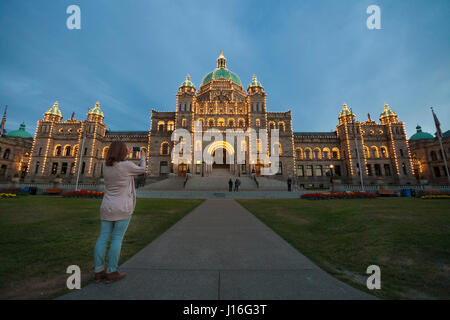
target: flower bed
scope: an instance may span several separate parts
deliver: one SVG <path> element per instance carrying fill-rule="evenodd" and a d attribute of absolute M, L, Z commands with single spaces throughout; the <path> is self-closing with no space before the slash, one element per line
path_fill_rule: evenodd
<path fill-rule="evenodd" d="M 15 198 L 16 196 L 16 194 L 12 193 L 0 193 L 0 199 L 11 198 Z"/>
<path fill-rule="evenodd" d="M 25 189 L 19 188 L 1 188 L 0 191 L 0 193 L 5 193 L 19 195 L 28 195 L 28 193 L 23 190 Z"/>
<path fill-rule="evenodd" d="M 341 199 L 359 199 L 372 198 L 376 198 L 376 195 L 372 193 L 364 192 L 350 192 L 346 193 L 313 193 L 305 194 L 301 195 L 301 199 L 314 200 L 320 200 Z"/>
<path fill-rule="evenodd" d="M 73 191 L 65 192 L 63 195 L 64 198 L 103 198 L 104 192 L 91 191 L 87 190 L 81 190 L 79 191 Z"/>
<path fill-rule="evenodd" d="M 421 194 L 420 199 L 450 199 L 450 195 L 444 194 L 431 194 L 429 195 L 422 195 Z"/>

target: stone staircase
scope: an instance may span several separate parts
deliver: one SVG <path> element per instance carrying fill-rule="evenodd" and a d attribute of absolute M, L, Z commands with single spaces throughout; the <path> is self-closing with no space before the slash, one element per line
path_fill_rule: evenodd
<path fill-rule="evenodd" d="M 217 176 L 216 175 L 212 176 L 200 177 L 196 176 L 190 177 L 186 183 L 185 190 L 192 191 L 228 191 L 228 182 L 231 177 L 234 189 L 234 181 L 238 177 L 229 175 Z M 249 177 L 242 176 L 238 178 L 241 180 L 240 191 L 258 190 L 256 183 Z"/>
<path fill-rule="evenodd" d="M 230 175 L 229 171 L 224 171 L 223 174 L 216 174 L 212 176 L 207 176 L 203 177 L 199 176 L 191 176 L 185 186 L 185 177 L 171 176 L 161 180 L 152 181 L 148 180 L 145 186 L 138 189 L 143 192 L 148 191 L 219 191 L 224 192 L 228 191 L 228 182 L 231 177 L 233 184 L 233 188 L 237 176 Z M 240 191 L 287 191 L 287 182 L 271 177 L 257 177 L 258 185 L 255 182 L 250 176 L 242 176 L 238 178 L 241 180 Z"/>

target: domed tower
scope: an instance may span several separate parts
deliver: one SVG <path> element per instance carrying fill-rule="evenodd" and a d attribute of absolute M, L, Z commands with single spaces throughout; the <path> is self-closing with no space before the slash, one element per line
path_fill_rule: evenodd
<path fill-rule="evenodd" d="M 57 123 L 61 122 L 61 121 L 63 117 L 61 112 L 59 109 L 58 105 L 58 101 L 56 101 L 53 106 L 48 109 L 44 114 L 44 121 L 53 122 L 57 122 Z"/>
<path fill-rule="evenodd" d="M 196 89 L 194 85 L 191 80 L 189 75 L 187 75 L 185 80 L 180 86 L 177 95 L 177 115 L 176 124 L 177 128 L 191 128 L 191 122 L 192 114 L 196 98 L 195 97 Z"/>
<path fill-rule="evenodd" d="M 256 76 L 254 74 L 252 81 L 249 85 L 247 89 L 247 102 L 249 109 L 251 124 L 252 127 L 257 129 L 266 127 L 265 119 L 266 107 L 266 93 L 264 92 L 264 88 L 260 82 L 258 81 Z"/>
<path fill-rule="evenodd" d="M 88 115 L 88 121 L 91 122 L 97 122 L 103 124 L 104 114 L 102 110 L 100 108 L 100 103 L 98 102 L 96 102 L 95 106 L 91 109 L 89 110 Z"/>
<path fill-rule="evenodd" d="M 384 110 L 380 115 L 380 120 L 382 125 L 385 125 L 389 123 L 398 123 L 398 118 L 396 113 L 392 110 L 390 108 L 388 104 L 385 104 L 384 106 Z"/>
<path fill-rule="evenodd" d="M 227 68 L 226 63 L 227 61 L 223 54 L 222 50 L 217 60 L 217 68 L 215 69 L 204 77 L 197 94 L 197 101 L 201 102 L 220 103 L 245 103 L 245 93 L 241 81 L 238 76 Z"/>
<path fill-rule="evenodd" d="M 338 117 L 340 125 L 346 123 L 350 124 L 351 123 L 355 121 L 355 116 L 350 109 L 348 109 L 347 103 L 346 105 L 344 102 L 342 111 L 339 113 L 339 117 Z"/>

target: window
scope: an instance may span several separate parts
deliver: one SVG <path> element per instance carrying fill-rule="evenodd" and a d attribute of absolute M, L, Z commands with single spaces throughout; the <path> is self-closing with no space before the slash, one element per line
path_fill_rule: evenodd
<path fill-rule="evenodd" d="M 61 145 L 60 147 L 59 145 L 55 147 L 55 151 L 54 156 L 61 156 Z"/>
<path fill-rule="evenodd" d="M 244 127 L 245 124 L 243 119 L 240 119 L 239 122 L 239 127 Z"/>
<path fill-rule="evenodd" d="M 444 174 L 444 176 L 447 176 L 447 172 L 445 166 L 442 166 L 442 170 Z"/>
<path fill-rule="evenodd" d="M 41 156 L 42 151 L 42 147 L 39 148 L 38 156 Z"/>
<path fill-rule="evenodd" d="M 400 151 L 400 154 L 402 158 L 404 155 L 403 149 L 398 150 Z"/>
<path fill-rule="evenodd" d="M 84 156 L 88 155 L 87 154 L 87 152 L 88 148 L 85 148 L 84 151 Z"/>
<path fill-rule="evenodd" d="M 54 162 L 52 165 L 51 174 L 54 175 L 57 173 L 58 165 L 58 163 Z"/>
<path fill-rule="evenodd" d="M 381 166 L 378 164 L 376 164 L 374 165 L 375 169 L 375 174 L 376 176 L 380 176 L 382 175 L 381 170 Z"/>
<path fill-rule="evenodd" d="M 441 177 L 440 168 L 436 166 L 437 167 L 433 167 L 435 177 Z"/>
<path fill-rule="evenodd" d="M 305 149 L 305 158 L 309 160 L 311 160 L 311 149 L 307 148 L 309 149 Z"/>
<path fill-rule="evenodd" d="M 256 122 L 256 127 L 260 127 L 260 119 L 256 119 L 255 124 Z"/>
<path fill-rule="evenodd" d="M 81 174 L 84 174 L 85 170 L 86 164 L 85 162 L 82 163 Z"/>
<path fill-rule="evenodd" d="M 187 121 L 184 117 L 182 120 L 182 127 L 186 127 L 187 123 Z"/>
<path fill-rule="evenodd" d="M 6 174 L 7 167 L 6 165 L 2 165 L 0 171 L 0 176 L 5 176 Z"/>
<path fill-rule="evenodd" d="M 388 157 L 387 148 L 383 146 L 382 148 L 381 146 L 381 152 L 384 158 L 387 158 Z"/>
<path fill-rule="evenodd" d="M 214 126 L 214 119 L 209 119 L 208 124 L 211 128 L 212 127 Z"/>
<path fill-rule="evenodd" d="M 219 118 L 217 124 L 218 126 L 223 127 L 225 126 L 225 120 L 223 118 Z"/>
<path fill-rule="evenodd" d="M 328 148 L 325 148 L 323 151 L 323 155 L 324 159 L 329 159 L 330 155 L 330 152 Z"/>
<path fill-rule="evenodd" d="M 61 174 L 64 175 L 68 172 L 67 171 L 68 163 L 67 162 L 63 162 L 62 165 L 61 170 Z"/>
<path fill-rule="evenodd" d="M 437 156 L 435 151 L 431 151 L 430 156 L 431 156 L 431 160 L 433 161 L 437 161 Z"/>
<path fill-rule="evenodd" d="M 169 173 L 168 166 L 168 162 L 166 161 L 161 161 L 160 164 L 160 175 L 165 175 Z"/>
<path fill-rule="evenodd" d="M 315 148 L 314 151 L 315 160 L 316 159 L 321 159 L 321 152 L 319 148 Z"/>
<path fill-rule="evenodd" d="M 33 173 L 37 174 L 39 169 L 40 163 L 41 162 L 37 161 L 35 167 L 35 172 Z"/>
<path fill-rule="evenodd" d="M 297 176 L 301 177 L 305 176 L 304 175 L 303 165 L 298 165 L 297 168 Z"/>
<path fill-rule="evenodd" d="M 161 155 L 168 155 L 169 153 L 169 146 L 168 142 L 163 142 L 161 146 Z"/>
<path fill-rule="evenodd" d="M 315 176 L 319 176 L 318 177 L 323 175 L 322 168 L 322 166 L 321 165 L 317 165 L 316 167 L 315 165 Z"/>
<path fill-rule="evenodd" d="M 159 121 L 157 125 L 157 130 L 160 131 L 164 131 L 164 125 L 165 125 L 164 121 Z"/>
<path fill-rule="evenodd" d="M 405 175 L 407 175 L 407 169 L 405 163 L 402 163 L 402 168 L 404 176 Z"/>
<path fill-rule="evenodd" d="M 167 125 L 167 130 L 169 131 L 173 131 L 174 129 L 174 123 L 173 121 L 169 121 Z"/>
<path fill-rule="evenodd" d="M 6 149 L 3 156 L 3 159 L 7 159 L 5 160 L 9 159 L 10 153 L 10 149 Z"/>
<path fill-rule="evenodd" d="M 299 159 L 303 160 L 303 152 L 301 148 L 297 148 L 296 151 L 296 158 Z"/>
<path fill-rule="evenodd" d="M 388 164 L 384 164 L 384 171 L 386 176 L 391 176 L 391 172 L 390 165 Z"/>
<path fill-rule="evenodd" d="M 307 165 L 306 168 L 306 176 L 309 177 L 313 176 L 313 166 L 311 165 Z"/>
<path fill-rule="evenodd" d="M 338 176 L 341 176 L 341 166 L 339 165 L 335 165 L 334 173 Z"/>

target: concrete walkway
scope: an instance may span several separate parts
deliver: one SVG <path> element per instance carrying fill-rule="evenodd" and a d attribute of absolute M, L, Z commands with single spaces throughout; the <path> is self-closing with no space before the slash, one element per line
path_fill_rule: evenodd
<path fill-rule="evenodd" d="M 232 199 L 213 199 L 207 200 L 121 266 L 120 270 L 128 274 L 127 278 L 112 284 L 92 284 L 61 297 L 60 299 L 204 299 L 210 300 L 249 299 L 371 299 L 375 298 L 339 281 L 320 269 L 245 209 Z"/>

